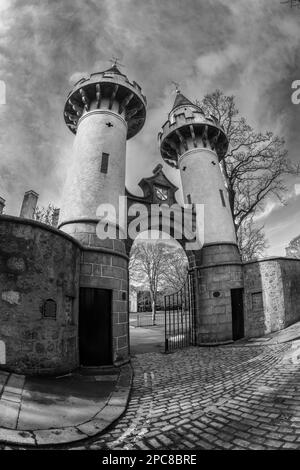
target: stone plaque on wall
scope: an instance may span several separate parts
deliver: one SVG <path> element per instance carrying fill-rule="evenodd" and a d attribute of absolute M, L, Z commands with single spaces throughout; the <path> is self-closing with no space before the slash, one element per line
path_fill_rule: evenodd
<path fill-rule="evenodd" d="M 252 293 L 252 309 L 255 310 L 259 310 L 263 309 L 263 299 L 262 292 L 254 292 L 256 293 Z"/>

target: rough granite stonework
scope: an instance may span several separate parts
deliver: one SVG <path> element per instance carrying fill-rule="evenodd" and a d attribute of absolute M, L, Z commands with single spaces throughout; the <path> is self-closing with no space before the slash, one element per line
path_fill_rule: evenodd
<path fill-rule="evenodd" d="M 80 277 L 80 287 L 86 287 L 107 289 L 112 290 L 112 313 L 113 361 L 114 365 L 120 365 L 129 361 L 129 328 L 128 307 L 129 303 L 128 260 L 125 249 L 125 244 L 123 240 L 99 239 L 96 233 L 96 223 L 78 224 L 65 225 L 65 231 L 68 227 L 70 235 L 82 243 L 82 247 Z"/>
<path fill-rule="evenodd" d="M 289 258 L 271 258 L 253 262 L 245 263 L 243 267 L 244 275 L 244 283 L 245 287 L 244 294 L 245 334 L 248 337 L 256 337 L 280 330 L 300 320 L 299 301 L 300 303 L 300 260 Z M 262 305 L 258 305 L 253 302 L 253 295 L 262 293 Z"/>
<path fill-rule="evenodd" d="M 78 243 L 63 233 L 42 223 L 6 216 L 0 216 L 0 340 L 5 342 L 6 348 L 6 364 L 1 367 L 11 371 L 29 374 L 54 374 L 67 372 L 78 366 L 78 300 L 80 256 L 80 247 Z M 42 314 L 44 302 L 49 299 L 56 302 L 56 318 L 46 317 Z"/>
<path fill-rule="evenodd" d="M 213 244 L 203 247 L 201 265 L 196 270 L 198 281 L 198 295 L 196 292 L 196 344 L 215 343 L 233 340 L 232 339 L 231 289 L 238 288 L 243 288 L 243 276 L 242 267 L 238 251 L 237 246 L 233 244 Z M 214 292 L 218 292 L 218 297 L 214 297 Z"/>

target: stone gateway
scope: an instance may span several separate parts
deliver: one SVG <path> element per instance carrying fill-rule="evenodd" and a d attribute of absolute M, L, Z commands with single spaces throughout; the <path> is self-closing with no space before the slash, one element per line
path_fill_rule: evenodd
<path fill-rule="evenodd" d="M 119 196 L 127 196 L 128 207 L 142 203 L 150 213 L 152 204 L 172 206 L 176 202 L 175 193 L 177 189 L 162 171 L 162 165 L 156 166 L 151 177 L 142 179 L 139 184 L 144 196 L 136 196 L 128 192 L 125 187 L 126 141 L 139 133 L 146 120 L 146 99 L 137 83 L 130 80 L 114 65 L 109 69 L 79 80 L 68 95 L 64 110 L 65 124 L 75 136 L 71 162 L 65 181 L 60 214 L 56 210 L 53 219 L 53 227 L 33 220 L 38 194 L 31 190 L 26 192 L 19 217 L 3 215 L 5 200 L 0 197 L 0 362 L 1 368 L 18 373 L 36 375 L 47 374 L 64 374 L 81 366 L 96 367 L 109 365 L 118 366 L 130 361 L 129 338 L 129 300 L 128 259 L 133 240 L 122 236 L 126 228 L 113 219 L 103 221 L 97 213 L 100 204 L 109 204 L 119 209 Z M 199 106 L 193 103 L 177 90 L 175 102 L 159 135 L 161 156 L 166 163 L 179 170 L 185 204 L 204 207 L 204 227 L 203 240 L 197 235 L 198 248 L 186 251 L 195 290 L 192 297 L 196 345 L 217 345 L 248 337 L 260 336 L 284 328 L 300 319 L 299 299 L 300 260 L 285 258 L 266 259 L 243 264 L 240 258 L 226 187 L 219 163 L 226 153 L 229 143 L 223 128 L 214 116 L 205 114 Z M 117 236 L 113 239 L 102 239 L 97 236 L 97 226 L 101 223 L 112 226 Z M 195 220 L 203 215 L 195 210 Z M 161 230 L 160 221 L 157 226 L 150 228 Z"/>

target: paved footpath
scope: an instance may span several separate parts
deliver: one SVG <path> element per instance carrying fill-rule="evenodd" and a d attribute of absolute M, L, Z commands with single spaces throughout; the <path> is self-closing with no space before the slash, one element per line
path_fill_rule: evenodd
<path fill-rule="evenodd" d="M 228 449 L 300 449 L 300 360 L 291 357 L 291 343 L 269 345 L 227 346 L 216 348 L 191 348 L 168 355 L 157 353 L 139 354 L 132 360 L 135 374 L 131 398 L 126 412 L 116 425 L 103 435 L 77 445 L 67 446 L 71 449 L 161 449 L 165 450 Z"/>

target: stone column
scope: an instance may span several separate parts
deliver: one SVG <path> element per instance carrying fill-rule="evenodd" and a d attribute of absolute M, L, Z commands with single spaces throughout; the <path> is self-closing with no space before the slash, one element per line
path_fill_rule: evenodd
<path fill-rule="evenodd" d="M 53 227 L 57 227 L 58 225 L 59 217 L 60 213 L 60 209 L 59 208 L 55 208 L 53 211 L 52 220 L 52 225 Z"/>
<path fill-rule="evenodd" d="M 66 182 L 64 187 L 60 217 L 60 221 L 63 230 L 76 236 L 76 227 L 82 219 L 97 220 L 97 209 L 100 204 L 111 204 L 117 211 L 119 204 L 119 196 L 125 195 L 125 173 L 127 124 L 124 118 L 111 110 L 100 109 L 92 111 L 83 115 L 78 123 L 77 133 L 74 141 L 72 162 L 68 172 Z M 107 161 L 106 168 L 103 168 L 103 159 Z"/>
<path fill-rule="evenodd" d="M 32 190 L 28 190 L 24 195 L 23 201 L 20 213 L 20 217 L 24 218 L 33 219 L 34 213 L 36 208 L 39 195 L 35 192 Z"/>
<path fill-rule="evenodd" d="M 199 148 L 191 148 L 181 155 L 178 164 L 180 170 L 183 192 L 185 203 L 191 202 L 195 204 L 200 204 L 204 205 L 204 244 L 223 242 L 236 243 L 236 236 L 229 204 L 228 195 L 221 172 L 217 154 L 209 148 Z"/>

